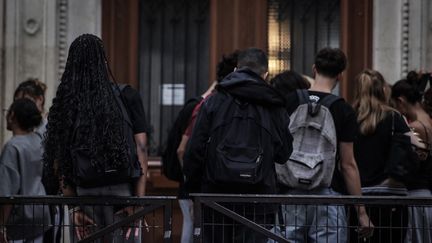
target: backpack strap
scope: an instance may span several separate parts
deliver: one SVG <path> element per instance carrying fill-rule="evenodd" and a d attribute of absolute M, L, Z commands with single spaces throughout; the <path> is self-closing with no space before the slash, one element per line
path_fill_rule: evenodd
<path fill-rule="evenodd" d="M 130 112 L 129 107 L 122 93 L 125 88 L 129 86 L 128 84 L 123 84 L 113 83 L 113 90 L 115 98 L 121 112 L 123 119 L 131 126 L 133 126 L 132 121 L 130 117 Z"/>
<path fill-rule="evenodd" d="M 328 108 L 330 108 L 334 102 L 335 103 L 337 101 L 344 99 L 340 97 L 332 94 L 331 94 L 329 95 L 328 95 L 320 100 L 319 103 L 324 106 Z"/>
<path fill-rule="evenodd" d="M 308 105 L 308 111 L 309 115 L 313 116 L 313 117 L 317 115 L 320 109 L 320 104 L 316 104 L 316 103 L 310 100 L 308 90 L 304 89 L 300 89 L 302 90 L 296 90 L 297 95 L 299 100 L 299 105 L 306 104 Z"/>
<path fill-rule="evenodd" d="M 296 91 L 299 101 L 299 105 L 306 104 L 306 103 L 310 103 L 309 94 L 308 90 L 304 89 L 297 89 Z"/>
<path fill-rule="evenodd" d="M 122 91 L 128 86 L 130 85 L 128 84 L 115 84 L 119 87 L 120 91 Z"/>

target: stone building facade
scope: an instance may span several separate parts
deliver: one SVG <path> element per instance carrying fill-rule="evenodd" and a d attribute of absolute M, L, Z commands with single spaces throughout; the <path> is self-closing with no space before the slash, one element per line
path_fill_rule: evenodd
<path fill-rule="evenodd" d="M 113 0 L 0 0 L 0 108 L 6 109 L 12 100 L 13 91 L 20 82 L 30 77 L 36 77 L 48 84 L 46 109 L 48 109 L 60 78 L 66 61 L 68 47 L 73 39 L 83 33 L 92 33 L 102 37 L 102 12 L 104 3 Z M 432 71 L 432 1 L 428 0 L 363 0 L 372 2 L 372 28 L 371 32 L 372 58 L 372 63 L 370 67 L 381 71 L 389 82 L 394 82 L 399 79 L 411 69 L 422 69 Z M 0 145 L 11 135 L 5 129 L 5 119 L 2 115 L 0 122 Z M 211 0 L 212 7 L 218 0 Z M 343 0 L 346 2 L 359 0 Z M 354 34 L 357 30 L 351 30 Z M 359 15 L 364 14 L 358 11 Z"/>

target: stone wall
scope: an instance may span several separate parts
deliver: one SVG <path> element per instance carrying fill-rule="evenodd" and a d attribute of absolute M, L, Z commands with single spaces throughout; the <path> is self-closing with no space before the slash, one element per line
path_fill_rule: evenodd
<path fill-rule="evenodd" d="M 432 16 L 428 13 L 432 13 L 432 2 L 429 0 L 374 0 L 374 17 L 373 24 L 374 28 L 373 39 L 373 68 L 381 72 L 389 83 L 393 83 L 405 76 L 408 71 L 413 70 L 427 70 L 432 71 L 432 42 L 430 41 L 432 37 Z"/>
<path fill-rule="evenodd" d="M 83 33 L 92 33 L 101 36 L 101 0 L 0 0 L 0 105 L 2 109 L 7 108 L 12 102 L 13 91 L 21 81 L 31 77 L 38 78 L 46 83 L 48 87 L 45 107 L 48 111 L 66 61 L 68 47 L 75 37 Z M 5 118 L 2 114 L 0 125 L 0 145 L 4 143 L 11 133 L 5 130 Z"/>

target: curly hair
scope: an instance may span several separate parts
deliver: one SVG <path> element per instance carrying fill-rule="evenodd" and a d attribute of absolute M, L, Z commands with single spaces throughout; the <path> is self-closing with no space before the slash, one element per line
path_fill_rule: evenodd
<path fill-rule="evenodd" d="M 95 167 L 108 169 L 117 168 L 122 165 L 122 161 L 128 161 L 127 145 L 123 129 L 123 117 L 119 106 L 114 95 L 113 84 L 109 78 L 109 68 L 101 39 L 91 34 L 83 34 L 73 41 L 70 47 L 66 65 L 52 105 L 49 111 L 47 129 L 44 142 L 45 148 L 44 159 L 45 165 L 52 178 L 63 177 L 66 184 L 73 180 L 73 166 L 71 156 L 75 148 L 89 148 L 91 164 Z"/>
<path fill-rule="evenodd" d="M 238 56 L 240 52 L 241 51 L 237 50 L 226 56 L 224 55 L 223 54 L 222 59 L 217 65 L 217 81 L 218 83 L 222 81 L 228 74 L 232 73 L 237 66 L 237 62 Z"/>

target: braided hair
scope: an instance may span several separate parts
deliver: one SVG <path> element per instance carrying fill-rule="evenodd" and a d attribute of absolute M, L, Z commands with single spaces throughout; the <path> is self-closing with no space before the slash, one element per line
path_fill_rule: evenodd
<path fill-rule="evenodd" d="M 45 136 L 45 144 L 44 162 L 50 177 L 58 179 L 61 175 L 67 184 L 73 178 L 72 169 L 72 156 L 75 148 L 84 148 L 89 149 L 91 165 L 98 168 L 117 168 L 122 165 L 122 161 L 128 161 L 127 146 L 122 127 L 123 118 L 119 105 L 116 101 L 109 76 L 110 72 L 103 46 L 102 40 L 96 36 L 89 34 L 84 34 L 75 39 L 71 44 L 66 65 L 52 105 L 49 111 L 47 129 Z"/>

